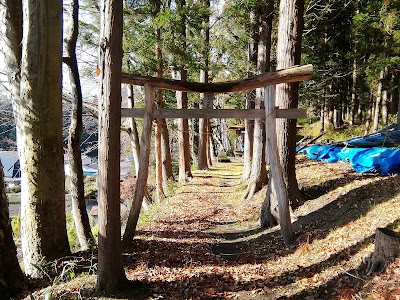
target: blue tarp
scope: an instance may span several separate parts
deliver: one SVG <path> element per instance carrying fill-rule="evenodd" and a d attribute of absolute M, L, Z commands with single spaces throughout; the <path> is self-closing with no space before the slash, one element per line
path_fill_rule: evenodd
<path fill-rule="evenodd" d="M 337 143 L 329 145 L 312 145 L 300 150 L 300 153 L 306 154 L 310 159 L 314 159 L 325 162 L 334 162 L 339 161 L 349 162 L 356 172 L 362 173 L 369 172 L 376 172 L 385 175 L 400 173 L 400 149 L 388 147 L 400 147 L 400 125 L 393 124 L 383 129 L 367 135 L 353 138 Z"/>
<path fill-rule="evenodd" d="M 301 150 L 300 153 L 306 154 L 309 158 L 327 162 L 335 162 L 340 160 L 345 162 L 349 162 L 356 172 L 362 173 L 369 172 L 376 172 L 385 175 L 389 175 L 397 173 L 400 173 L 400 150 L 396 149 L 376 147 L 370 148 L 354 148 L 326 145 L 313 145 Z"/>

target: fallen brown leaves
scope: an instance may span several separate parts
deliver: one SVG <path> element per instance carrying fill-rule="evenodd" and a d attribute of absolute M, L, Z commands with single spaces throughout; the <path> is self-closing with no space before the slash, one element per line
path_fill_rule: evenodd
<path fill-rule="evenodd" d="M 328 164 L 311 161 L 301 158 L 298 164 L 298 179 L 309 200 L 295 212 L 297 220 L 294 224 L 297 243 L 288 249 L 284 246 L 278 227 L 267 230 L 258 230 L 258 214 L 264 191 L 249 202 L 241 201 L 245 186 L 239 183 L 241 173 L 238 162 L 226 164 L 219 163 L 209 171 L 194 171 L 194 180 L 175 190 L 175 195 L 164 200 L 153 213 L 152 222 L 139 225 L 138 234 L 132 245 L 124 254 L 126 272 L 129 279 L 143 283 L 144 299 L 400 299 L 400 281 L 399 260 L 390 265 L 385 273 L 367 277 L 365 271 L 373 249 L 373 240 L 376 227 L 388 227 L 399 231 L 400 225 L 399 176 L 388 177 L 364 176 L 353 173 L 347 165 L 342 163 Z M 122 296 L 118 299 L 129 299 Z"/>

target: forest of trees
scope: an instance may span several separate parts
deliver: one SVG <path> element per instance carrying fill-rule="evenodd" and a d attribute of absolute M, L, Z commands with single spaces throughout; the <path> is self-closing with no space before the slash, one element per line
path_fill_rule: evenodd
<path fill-rule="evenodd" d="M 311 64 L 315 67 L 311 81 L 278 85 L 276 90 L 277 104 L 282 108 L 307 108 L 309 119 L 319 119 L 321 133 L 328 127 L 363 125 L 367 133 L 399 120 L 400 20 L 400 2 L 395 0 L 378 1 L 374 0 L 249 0 L 243 1 L 225 0 L 125 1 L 67 0 L 61 1 L 1 0 L 3 52 L 5 59 L 2 75 L 7 75 L 1 102 L 1 145 L 17 146 L 21 164 L 21 236 L 25 274 L 33 278 L 45 276 L 36 265 L 70 253 L 65 224 L 65 178 L 63 168 L 64 143 L 68 145 L 68 153 L 71 166 L 72 210 L 81 248 L 86 249 L 95 244 L 85 208 L 81 152 L 82 134 L 86 135 L 99 123 L 99 194 L 100 200 L 99 247 L 99 270 L 98 291 L 113 290 L 125 282 L 122 261 L 121 227 L 119 217 L 119 184 L 108 180 L 108 176 L 119 176 L 119 167 L 112 163 L 119 158 L 121 138 L 124 149 L 129 147 L 136 173 L 140 164 L 139 136 L 149 125 L 135 119 L 121 120 L 121 101 L 124 107 L 144 107 L 144 96 L 150 90 L 126 85 L 121 89 L 122 72 L 156 77 L 208 83 L 240 79 L 297 65 Z M 250 198 L 268 182 L 265 155 L 266 132 L 263 120 L 155 119 L 153 152 L 157 192 L 152 196 L 160 200 L 169 195 L 168 184 L 172 181 L 186 182 L 192 177 L 191 169 L 207 170 L 217 154 L 233 152 L 228 129 L 230 125 L 244 123 L 246 134 L 242 182 L 249 183 L 243 198 Z M 156 108 L 263 108 L 263 88 L 248 92 L 227 94 L 191 93 L 156 90 L 154 98 Z M 0 205 L 0 293 L 12 295 L 22 286 L 21 270 L 15 267 L 15 247 L 11 238 L 4 186 L 0 179 L 1 194 Z M 278 123 L 278 145 L 290 206 L 297 207 L 303 203 L 295 176 L 295 120 L 283 120 Z M 267 227 L 282 221 L 274 198 L 268 194 L 263 205 L 261 225 Z M 284 242 L 290 244 L 293 238 L 289 228 Z M 151 202 L 151 195 L 145 193 L 144 197 Z M 9 269 L 16 271 L 12 276 L 7 273 Z M 176 161 L 179 170 L 173 172 Z"/>

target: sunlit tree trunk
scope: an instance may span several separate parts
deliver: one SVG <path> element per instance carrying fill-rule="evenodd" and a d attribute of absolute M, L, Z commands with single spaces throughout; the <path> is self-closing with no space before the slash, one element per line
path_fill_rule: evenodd
<path fill-rule="evenodd" d="M 189 130 L 189 126 L 188 119 L 178 119 L 178 133 L 179 155 L 179 182 L 184 183 L 190 178 L 192 178 L 190 156 L 190 149 Z M 177 102 L 177 108 L 180 109 L 180 108 L 187 109 L 188 107 L 188 100 L 187 93 L 178 91 L 176 92 Z M 181 80 L 186 81 L 187 77 L 187 73 L 185 69 L 181 69 L 177 79 Z"/>
<path fill-rule="evenodd" d="M 2 163 L 0 163 L 0 294 L 6 299 L 13 299 L 23 286 L 24 277 L 17 258 L 17 250 L 13 238 L 11 222 L 9 215 L 9 205 L 5 189 Z M 21 0 L 7 0 L 3 2 L 4 6 L 1 12 L 0 16 L 7 26 L 1 26 L 4 52 L 8 79 L 10 84 L 11 97 L 15 113 L 19 103 L 21 102 L 20 97 L 20 83 L 22 46 L 21 48 L 23 23 L 22 18 L 22 4 Z"/>
<path fill-rule="evenodd" d="M 244 198 L 249 199 L 267 183 L 267 179 L 265 159 L 265 121 L 257 118 L 254 122 L 254 139 L 251 171 L 249 183 Z M 260 4 L 258 13 L 256 14 L 260 16 L 260 22 L 258 46 L 257 65 L 258 73 L 262 74 L 270 70 L 270 57 L 273 11 L 273 1 L 267 1 L 266 3 Z M 264 108 L 264 101 L 263 88 L 256 89 L 255 108 L 260 109 Z"/>
<path fill-rule="evenodd" d="M 51 260 L 69 253 L 69 246 L 66 232 L 64 170 L 62 127 L 62 94 L 61 90 L 62 40 L 62 3 L 58 1 L 43 1 L 23 0 L 23 27 L 20 98 L 14 105 L 16 118 L 18 147 L 21 169 L 21 238 L 25 272 L 32 277 L 41 277 L 45 275 L 35 266 L 43 260 Z"/>
<path fill-rule="evenodd" d="M 99 104 L 99 158 L 98 181 L 99 208 L 98 259 L 98 272 L 96 289 L 97 293 L 104 292 L 108 293 L 116 290 L 126 283 L 126 276 L 123 268 L 121 234 L 120 209 L 120 141 L 121 113 L 121 80 L 122 58 L 123 6 L 123 0 L 101 1 L 101 16 L 99 65 L 100 71 Z"/>
<path fill-rule="evenodd" d="M 277 69 L 282 69 L 300 64 L 302 35 L 303 27 L 304 0 L 297 0 L 293 1 L 285 0 L 281 0 L 280 7 L 277 53 Z M 288 191 L 289 200 L 292 207 L 300 205 L 303 201 L 303 197 L 298 187 L 295 169 L 296 143 L 296 120 L 284 119 L 277 119 L 278 147 L 283 170 L 284 178 Z M 297 108 L 298 102 L 299 83 L 281 84 L 277 85 L 276 96 L 277 105 L 281 108 Z"/>
<path fill-rule="evenodd" d="M 251 171 L 253 151 L 254 131 L 254 120 L 250 119 L 245 119 L 244 149 L 243 150 L 243 172 L 241 182 L 245 182 L 249 179 Z M 256 19 L 254 11 L 250 13 L 250 21 L 252 25 L 252 34 L 251 38 L 249 42 L 248 51 L 248 60 L 252 66 L 256 67 L 257 63 L 257 59 L 259 34 L 259 22 L 256 21 Z M 246 93 L 246 109 L 255 109 L 255 90 L 251 90 Z M 254 70 L 249 69 L 248 76 L 254 75 Z"/>
<path fill-rule="evenodd" d="M 205 170 L 209 168 L 207 155 L 208 149 L 208 127 L 209 119 L 199 119 L 199 136 L 198 159 L 198 170 Z M 209 67 L 209 60 L 210 34 L 210 17 L 207 12 L 204 18 L 204 27 L 202 31 L 204 47 L 203 58 L 203 68 L 200 72 L 200 82 L 208 83 L 209 79 L 208 69 Z M 202 93 L 200 97 L 202 104 L 202 108 L 207 108 L 206 102 L 209 100 L 209 95 Z M 210 7 L 210 0 L 202 0 L 203 4 L 208 10 Z"/>

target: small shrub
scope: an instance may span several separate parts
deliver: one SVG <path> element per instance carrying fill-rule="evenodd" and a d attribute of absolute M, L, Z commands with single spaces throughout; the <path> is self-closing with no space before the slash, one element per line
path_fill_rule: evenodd
<path fill-rule="evenodd" d="M 18 241 L 20 238 L 20 233 L 21 235 L 20 228 L 21 224 L 20 215 L 16 215 L 18 216 L 12 216 L 11 219 L 12 228 L 14 236 Z"/>
<path fill-rule="evenodd" d="M 80 247 L 80 246 L 75 228 L 75 226 L 73 218 L 71 213 L 67 213 L 66 217 L 67 229 L 67 233 L 70 246 L 70 247 L 73 252 L 79 251 Z"/>

